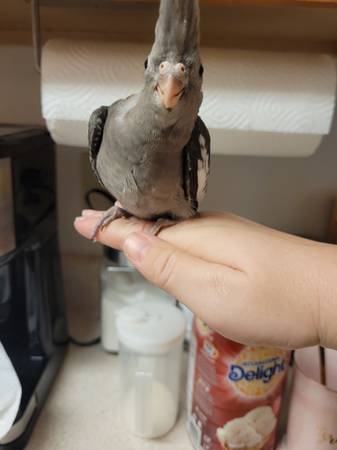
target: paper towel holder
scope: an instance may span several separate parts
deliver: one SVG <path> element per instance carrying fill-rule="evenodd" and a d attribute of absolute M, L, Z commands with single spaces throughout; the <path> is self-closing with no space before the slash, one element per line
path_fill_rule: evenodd
<path fill-rule="evenodd" d="M 40 0 L 31 0 L 31 9 L 32 31 L 32 39 L 33 43 L 34 55 L 35 67 L 38 72 L 41 73 L 41 31 L 40 8 Z"/>
<path fill-rule="evenodd" d="M 59 0 L 31 0 L 31 11 L 32 33 L 32 39 L 34 55 L 35 67 L 38 73 L 41 73 L 41 58 L 42 50 L 41 27 L 41 21 L 40 6 L 42 5 L 49 6 L 54 5 L 59 3 Z M 99 2 L 96 0 L 86 0 L 87 3 L 98 6 Z M 99 0 L 106 5 L 111 4 L 113 0 Z M 74 3 L 79 5 L 81 0 Z"/>

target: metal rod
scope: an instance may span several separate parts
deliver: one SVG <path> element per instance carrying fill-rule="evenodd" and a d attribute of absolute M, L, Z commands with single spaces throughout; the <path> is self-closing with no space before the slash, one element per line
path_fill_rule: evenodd
<path fill-rule="evenodd" d="M 32 30 L 32 37 L 34 52 L 34 57 L 36 70 L 40 73 L 41 71 L 41 33 L 40 10 L 40 0 L 31 0 L 31 8 Z"/>
<path fill-rule="evenodd" d="M 71 6 L 69 7 L 78 6 L 89 6 L 96 7 L 113 5 L 117 0 L 40 0 L 40 6 L 59 6 L 64 7 Z M 141 0 L 143 4 L 144 3 L 158 3 L 158 0 Z M 127 0 L 128 3 L 140 3 L 140 0 Z M 125 3 L 125 0 L 120 0 L 116 3 Z"/>

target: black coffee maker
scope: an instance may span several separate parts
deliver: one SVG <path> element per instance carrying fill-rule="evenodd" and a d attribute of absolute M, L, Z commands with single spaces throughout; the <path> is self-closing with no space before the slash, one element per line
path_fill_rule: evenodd
<path fill-rule="evenodd" d="M 10 431 L 0 442 L 0 450 L 16 450 L 24 448 L 53 380 L 65 354 L 67 335 L 57 234 L 56 209 L 55 156 L 53 141 L 45 130 L 37 129 L 21 129 L 0 127 L 0 339 L 16 371 L 22 386 L 22 397 L 19 411 L 14 424 Z"/>

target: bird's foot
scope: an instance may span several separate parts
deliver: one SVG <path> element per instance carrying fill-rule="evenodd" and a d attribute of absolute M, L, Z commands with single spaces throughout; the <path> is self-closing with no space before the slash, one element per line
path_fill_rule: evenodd
<path fill-rule="evenodd" d="M 104 213 L 96 224 L 91 236 L 91 241 L 95 242 L 98 232 L 104 230 L 104 228 L 108 226 L 110 222 L 111 222 L 119 218 L 126 217 L 126 218 L 130 217 L 130 214 L 122 208 L 120 203 L 116 202 L 113 206 L 106 211 Z"/>
<path fill-rule="evenodd" d="M 148 233 L 154 236 L 158 235 L 159 232 L 163 229 L 174 225 L 177 224 L 177 221 L 169 219 L 161 218 L 160 218 L 156 220 L 149 230 Z"/>

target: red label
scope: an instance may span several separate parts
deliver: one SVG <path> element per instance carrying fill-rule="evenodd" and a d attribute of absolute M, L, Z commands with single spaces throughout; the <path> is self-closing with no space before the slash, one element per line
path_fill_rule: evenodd
<path fill-rule="evenodd" d="M 197 318 L 194 325 L 194 339 L 191 350 L 189 374 L 189 430 L 191 439 L 196 450 L 269 450 L 273 449 L 284 381 L 290 355 L 289 351 L 274 348 L 256 347 L 250 347 L 235 343 L 214 332 L 204 323 Z"/>

